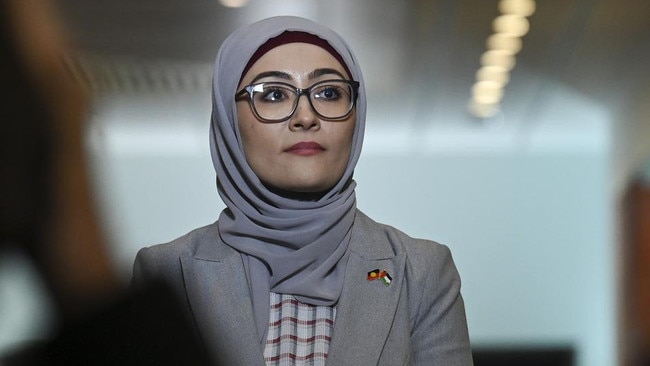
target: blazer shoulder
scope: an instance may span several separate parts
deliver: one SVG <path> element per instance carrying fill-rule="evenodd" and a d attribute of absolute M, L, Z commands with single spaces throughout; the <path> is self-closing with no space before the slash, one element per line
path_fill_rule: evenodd
<path fill-rule="evenodd" d="M 405 257 L 406 267 L 406 275 L 409 279 L 409 287 L 423 289 L 433 284 L 439 288 L 451 288 L 460 289 L 460 278 L 449 247 L 432 240 L 414 238 L 389 225 L 378 223 L 359 211 L 357 217 L 356 239 L 352 242 L 353 250 L 366 259 L 381 259 L 400 255 Z"/>
<path fill-rule="evenodd" d="M 175 239 L 167 243 L 153 245 L 139 250 L 136 256 L 133 269 L 133 282 L 139 282 L 148 278 L 152 278 L 180 273 L 180 265 L 179 258 L 185 256 L 196 257 L 198 252 L 204 247 L 213 248 L 218 247 L 218 231 L 216 223 L 195 229 L 186 234 Z M 216 245 L 208 245 L 213 243 Z"/>
<path fill-rule="evenodd" d="M 355 222 L 357 238 L 365 242 L 366 246 L 386 252 L 391 251 L 393 255 L 405 254 L 409 261 L 418 261 L 429 263 L 436 258 L 444 259 L 451 255 L 450 249 L 445 245 L 435 241 L 427 239 L 415 238 L 392 226 L 375 221 L 360 211 L 357 211 L 357 217 Z"/>
<path fill-rule="evenodd" d="M 207 242 L 215 242 L 218 237 L 218 233 L 217 222 L 195 229 L 169 242 L 165 243 L 157 244 L 140 249 L 140 252 L 144 252 L 148 255 L 154 255 L 160 257 L 177 257 L 183 255 L 193 256 L 201 245 Z"/>

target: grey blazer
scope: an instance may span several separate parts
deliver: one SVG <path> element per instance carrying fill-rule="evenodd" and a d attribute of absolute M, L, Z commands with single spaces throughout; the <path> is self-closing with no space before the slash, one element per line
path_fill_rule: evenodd
<path fill-rule="evenodd" d="M 411 238 L 392 227 L 376 223 L 358 210 L 352 229 L 349 261 L 342 293 L 337 306 L 337 314 L 327 361 L 330 365 L 414 365 L 464 366 L 473 365 L 463 302 L 460 292 L 460 279 L 448 248 L 435 242 Z M 193 231 L 169 243 L 141 249 L 136 257 L 133 278 L 134 284 L 161 277 L 171 283 L 187 301 L 188 308 L 208 349 L 212 351 L 219 365 L 264 365 L 263 352 L 255 327 L 251 300 L 241 255 L 220 240 L 216 223 Z M 378 281 L 367 281 L 368 272 L 376 269 L 387 270 L 393 281 L 387 286 Z"/>

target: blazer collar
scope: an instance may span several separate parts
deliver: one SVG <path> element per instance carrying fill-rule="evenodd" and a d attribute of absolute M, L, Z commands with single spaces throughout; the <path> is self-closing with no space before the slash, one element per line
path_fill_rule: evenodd
<path fill-rule="evenodd" d="M 221 241 L 217 223 L 215 223 L 209 226 L 209 231 L 206 236 L 208 240 L 205 239 L 198 243 L 192 257 L 195 259 L 200 260 L 218 262 L 230 259 L 233 256 L 238 256 L 238 252 L 226 245 Z"/>
<path fill-rule="evenodd" d="M 213 357 L 223 365 L 264 365 L 263 354 L 255 326 L 250 292 L 241 256 L 234 250 L 220 242 L 200 245 L 193 256 L 182 256 L 180 259 L 188 301 L 199 331 L 209 350 L 213 351 Z"/>

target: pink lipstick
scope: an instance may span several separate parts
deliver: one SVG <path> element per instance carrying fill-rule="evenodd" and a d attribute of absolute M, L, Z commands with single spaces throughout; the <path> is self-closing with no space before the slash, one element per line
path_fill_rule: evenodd
<path fill-rule="evenodd" d="M 323 152 L 325 149 L 319 144 L 315 142 L 301 142 L 291 146 L 287 149 L 285 151 L 290 153 L 303 156 L 307 156 L 317 154 Z"/>

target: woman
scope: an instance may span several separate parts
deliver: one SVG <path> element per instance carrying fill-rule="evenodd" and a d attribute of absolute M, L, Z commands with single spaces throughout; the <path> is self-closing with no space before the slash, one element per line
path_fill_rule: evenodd
<path fill-rule="evenodd" d="M 213 84 L 213 108 L 210 139 L 218 191 L 227 206 L 216 223 L 196 230 L 168 244 L 142 249 L 135 260 L 134 275 L 135 283 L 162 275 L 186 296 L 200 334 L 221 363 L 231 365 L 257 365 L 287 362 L 340 365 L 415 364 L 440 365 L 472 365 L 459 277 L 447 248 L 434 242 L 413 239 L 391 227 L 376 223 L 356 209 L 353 172 L 361 151 L 366 111 L 366 96 L 359 64 L 345 41 L 328 28 L 298 17 L 273 17 L 239 29 L 225 40 L 217 56 Z"/>

